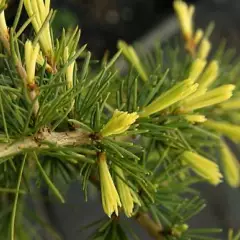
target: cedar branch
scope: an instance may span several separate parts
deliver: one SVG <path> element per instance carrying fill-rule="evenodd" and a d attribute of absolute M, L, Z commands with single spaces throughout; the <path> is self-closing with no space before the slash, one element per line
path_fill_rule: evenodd
<path fill-rule="evenodd" d="M 91 140 L 88 133 L 85 131 L 79 129 L 75 131 L 61 132 L 50 132 L 47 130 L 42 130 L 44 131 L 38 133 L 34 136 L 25 137 L 25 138 L 14 141 L 10 143 L 0 143 L 0 159 L 6 159 L 6 158 L 20 154 L 26 151 L 32 150 L 39 151 L 43 149 L 48 149 L 51 145 L 60 146 L 58 147 L 73 146 L 77 146 L 91 143 Z"/>

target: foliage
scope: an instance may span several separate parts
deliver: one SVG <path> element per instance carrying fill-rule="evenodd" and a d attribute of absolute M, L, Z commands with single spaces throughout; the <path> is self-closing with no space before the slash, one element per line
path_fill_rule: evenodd
<path fill-rule="evenodd" d="M 186 50 L 182 50 L 180 42 L 175 48 L 156 46 L 155 50 L 139 57 L 133 48 L 121 40 L 118 45 L 120 50 L 110 59 L 103 59 L 98 66 L 93 68 L 91 55 L 86 46 L 79 46 L 80 29 L 62 30 L 60 37 L 56 37 L 51 27 L 56 12 L 50 8 L 50 0 L 21 0 L 13 26 L 6 26 L 4 11 L 6 4 L 1 0 L 0 27 L 1 53 L 0 100 L 0 227 L 1 237 L 5 239 L 32 239 L 38 235 L 28 227 L 31 221 L 26 213 L 25 198 L 26 194 L 34 197 L 30 186 L 33 179 L 39 183 L 44 181 L 53 195 L 61 202 L 65 203 L 64 194 L 56 187 L 56 181 L 62 179 L 68 184 L 80 177 L 86 199 L 88 194 L 88 184 L 94 184 L 100 191 L 106 217 L 93 224 L 97 228 L 91 239 L 139 239 L 122 216 L 133 218 L 155 239 L 215 239 L 219 229 L 192 229 L 188 224 L 188 220 L 199 213 L 207 205 L 194 188 L 195 183 L 205 181 L 217 186 L 221 182 L 223 177 L 219 169 L 218 153 L 222 152 L 222 162 L 224 177 L 231 187 L 239 187 L 240 182 L 238 162 L 223 139 L 224 134 L 237 143 L 240 139 L 239 120 L 239 61 L 225 46 L 221 45 L 216 53 L 209 57 L 210 48 L 209 31 L 198 30 L 194 33 L 192 24 L 193 6 L 188 7 L 183 1 L 176 0 L 174 5 L 182 27 Z M 115 67 L 115 63 L 121 53 L 129 63 L 129 72 L 123 76 Z M 24 6 L 30 18 L 20 27 L 18 21 Z M 32 29 L 32 35 L 25 34 L 25 29 Z M 53 239 L 58 236 L 51 231 Z M 230 232 L 231 239 L 238 239 L 238 235 L 234 238 Z"/>

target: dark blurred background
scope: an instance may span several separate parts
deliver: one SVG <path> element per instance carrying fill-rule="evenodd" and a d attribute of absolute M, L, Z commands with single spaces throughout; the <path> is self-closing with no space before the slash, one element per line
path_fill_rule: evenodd
<path fill-rule="evenodd" d="M 131 43 L 138 40 L 152 32 L 157 32 L 161 35 L 165 35 L 158 26 L 165 23 L 165 27 L 167 27 L 167 19 L 171 18 L 173 13 L 172 4 L 173 0 L 52 0 L 52 6 L 58 10 L 54 24 L 55 32 L 61 31 L 62 27 L 74 27 L 78 24 L 82 30 L 82 34 L 81 43 L 88 43 L 89 48 L 96 57 L 100 58 L 107 49 L 112 53 L 116 50 L 116 43 L 119 38 Z M 185 2 L 197 4 L 196 26 L 206 27 L 209 22 L 214 20 L 217 26 L 214 34 L 213 39 L 218 41 L 223 38 L 227 38 L 229 45 L 238 48 L 239 44 L 240 0 L 187 0 Z M 19 0 L 9 0 L 9 6 L 7 13 L 8 21 L 13 21 Z"/>
<path fill-rule="evenodd" d="M 140 37 L 147 33 L 150 29 L 154 28 L 157 24 L 173 13 L 172 6 L 172 0 L 52 0 L 52 4 L 56 10 L 58 8 L 58 13 L 56 17 L 55 28 L 60 30 L 62 27 L 79 25 L 82 30 L 82 42 L 87 42 L 89 47 L 96 57 L 101 57 L 105 50 L 115 51 L 116 47 L 116 41 L 119 39 L 124 39 L 129 42 L 135 41 Z M 9 0 L 8 16 L 14 18 L 17 4 L 20 1 L 16 0 Z M 197 2 L 193 0 L 187 2 Z"/>
<path fill-rule="evenodd" d="M 116 43 L 118 39 L 123 39 L 131 43 L 140 41 L 146 48 L 150 47 L 159 36 L 165 41 L 169 40 L 179 31 L 177 22 L 173 14 L 172 4 L 173 0 L 52 0 L 53 7 L 58 9 L 55 24 L 55 30 L 59 32 L 62 27 L 72 27 L 79 25 L 82 30 L 81 43 L 88 43 L 88 47 L 96 58 L 100 58 L 107 49 L 112 55 L 116 50 Z M 53 223 L 54 227 L 58 230 L 64 240 L 68 240 L 87 239 L 87 233 L 79 233 L 78 230 L 81 226 L 95 220 L 104 215 L 101 206 L 99 195 L 93 190 L 88 203 L 84 205 L 83 195 L 81 188 L 80 183 L 75 181 L 66 192 L 67 203 L 63 205 L 56 203 L 40 204 L 39 208 L 46 220 Z M 227 239 L 226 232 L 229 227 L 240 228 L 240 191 L 237 189 L 231 189 L 223 183 L 219 187 L 215 188 L 203 184 L 198 186 L 203 196 L 208 201 L 208 207 L 198 216 L 191 221 L 190 225 L 194 227 L 220 227 L 225 230 L 220 239 Z M 197 1 L 188 1 L 196 4 L 196 26 L 205 28 L 211 20 L 215 21 L 216 25 L 214 32 L 211 38 L 214 46 L 218 45 L 221 39 L 226 39 L 229 47 L 235 47 L 239 52 L 240 42 L 240 0 L 199 0 Z M 8 12 L 9 22 L 14 17 L 16 9 L 17 0 L 10 1 Z M 138 229 L 141 239 L 145 240 L 149 238 Z M 45 232 L 42 239 L 52 239 Z"/>

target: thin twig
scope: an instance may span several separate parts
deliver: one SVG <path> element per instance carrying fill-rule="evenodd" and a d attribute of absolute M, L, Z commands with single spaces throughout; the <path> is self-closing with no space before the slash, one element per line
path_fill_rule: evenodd
<path fill-rule="evenodd" d="M 136 221 L 140 224 L 140 226 L 146 230 L 151 237 L 157 240 L 163 240 L 165 239 L 163 233 L 163 227 L 159 223 L 155 223 L 150 217 L 148 213 L 138 212 L 135 217 Z"/>

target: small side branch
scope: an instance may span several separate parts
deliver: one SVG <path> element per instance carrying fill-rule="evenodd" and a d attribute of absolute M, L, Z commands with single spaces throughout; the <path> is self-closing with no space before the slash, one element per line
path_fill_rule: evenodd
<path fill-rule="evenodd" d="M 137 221 L 143 229 L 145 229 L 151 237 L 157 240 L 164 240 L 163 231 L 163 229 L 161 225 L 156 223 L 150 218 L 149 214 L 140 212 L 139 211 L 135 217 Z"/>
<path fill-rule="evenodd" d="M 86 131 L 80 130 L 75 130 L 77 131 L 61 132 L 52 132 L 44 131 L 39 133 L 35 136 L 27 137 L 23 139 L 10 143 L 1 143 L 0 146 L 0 159 L 5 159 L 9 157 L 14 156 L 16 155 L 32 149 L 35 150 L 47 149 L 48 148 L 52 145 L 61 147 L 70 146 L 77 146 L 85 144 L 90 144 L 91 140 L 88 133 Z"/>

